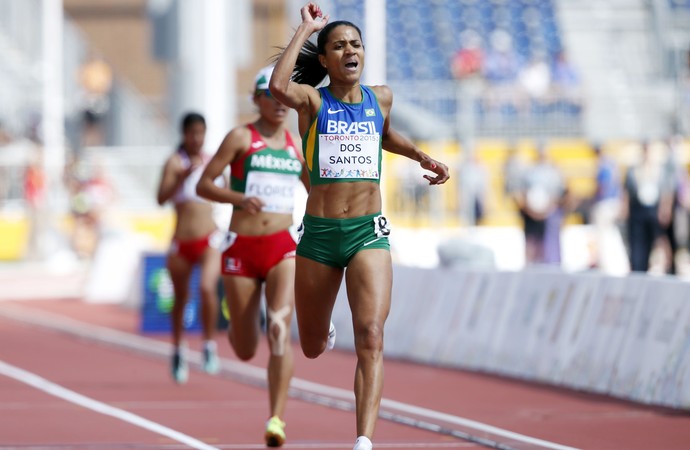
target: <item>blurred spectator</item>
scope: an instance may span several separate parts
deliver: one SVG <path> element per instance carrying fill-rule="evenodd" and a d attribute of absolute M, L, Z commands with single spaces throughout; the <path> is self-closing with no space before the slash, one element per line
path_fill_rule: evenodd
<path fill-rule="evenodd" d="M 690 48 L 688 48 L 685 55 L 686 59 L 685 64 L 679 75 L 679 98 L 678 126 L 682 132 L 687 135 L 690 134 Z"/>
<path fill-rule="evenodd" d="M 72 239 L 72 245 L 75 252 L 80 258 L 87 259 L 93 256 L 101 236 L 103 229 L 102 219 L 107 207 L 111 204 L 115 197 L 115 193 L 107 177 L 101 164 L 97 163 L 88 168 L 81 161 L 77 161 L 73 167 L 74 171 L 69 178 L 71 190 L 70 206 L 74 224 Z"/>
<path fill-rule="evenodd" d="M 560 231 L 565 208 L 569 199 L 564 179 L 560 172 L 548 157 L 548 151 L 544 143 L 539 143 L 537 147 L 537 160 L 524 171 L 516 197 L 516 201 L 523 220 L 525 240 L 526 260 L 527 264 L 555 264 L 560 263 Z"/>
<path fill-rule="evenodd" d="M 35 152 L 29 156 L 29 160 L 24 173 L 24 196 L 29 222 L 29 229 L 26 256 L 28 259 L 35 260 L 43 257 L 40 243 L 44 222 L 43 217 L 44 206 L 46 195 L 46 177 L 43 165 L 43 156 L 41 147 L 36 147 Z"/>
<path fill-rule="evenodd" d="M 100 57 L 92 54 L 82 65 L 79 72 L 79 78 L 83 91 L 84 97 L 82 109 L 82 146 L 87 146 L 102 145 L 104 142 L 103 120 L 110 107 L 109 95 L 112 87 L 113 77 L 111 67 Z"/>
<path fill-rule="evenodd" d="M 12 141 L 12 137 L 11 135 L 6 129 L 3 123 L 1 121 L 0 123 L 0 146 L 4 146 L 8 144 Z"/>
<path fill-rule="evenodd" d="M 526 101 L 529 107 L 536 113 L 545 113 L 548 105 L 551 88 L 551 74 L 549 66 L 543 54 L 535 54 L 525 66 L 519 71 L 519 80 L 521 88 L 526 95 Z"/>
<path fill-rule="evenodd" d="M 504 179 L 504 184 L 503 186 L 504 194 L 514 200 L 516 195 L 519 191 L 523 173 L 525 169 L 524 163 L 521 159 L 517 148 L 512 144 L 507 150 L 507 155 L 504 161 L 502 171 Z"/>
<path fill-rule="evenodd" d="M 488 187 L 488 172 L 478 158 L 476 149 L 471 144 L 465 146 L 464 157 L 459 169 L 459 208 L 460 214 L 463 224 L 470 226 L 474 226 L 479 225 L 485 214 L 486 210 L 486 203 Z"/>
<path fill-rule="evenodd" d="M 460 126 L 459 133 L 463 135 L 471 133 L 474 127 L 474 115 L 482 103 L 480 98 L 484 83 L 483 75 L 484 61 L 484 54 L 481 35 L 472 29 L 467 29 L 461 33 L 461 46 L 454 55 L 450 65 L 453 76 L 457 81 L 457 108 L 456 113 L 459 119 L 458 124 Z"/>
<path fill-rule="evenodd" d="M 618 170 L 616 162 L 605 154 L 600 144 L 594 144 L 593 149 L 597 162 L 595 181 L 596 182 L 593 209 L 615 209 L 617 212 L 619 207 L 620 185 L 620 179 L 618 175 Z M 595 211 L 593 214 L 595 216 L 599 213 Z"/>
<path fill-rule="evenodd" d="M 2 122 L 0 122 L 0 202 L 7 200 L 10 189 L 10 178 L 8 173 L 9 169 L 5 164 L 2 164 L 2 159 L 4 147 L 7 147 L 13 140 L 11 135 L 5 128 Z"/>
<path fill-rule="evenodd" d="M 653 159 L 651 155 L 649 142 L 643 141 L 641 151 L 641 161 L 627 170 L 624 185 L 622 208 L 622 217 L 626 220 L 631 271 L 646 272 L 650 269 L 650 257 L 655 244 L 662 233 L 662 227 L 669 225 L 672 206 L 672 196 L 664 179 L 664 171 L 662 165 Z"/>
<path fill-rule="evenodd" d="M 481 43 L 481 36 L 474 30 L 470 29 L 463 31 L 461 38 L 461 46 L 453 57 L 451 67 L 453 75 L 457 80 L 480 77 L 482 73 L 484 61 L 484 54 Z"/>
<path fill-rule="evenodd" d="M 42 159 L 41 152 L 42 145 L 36 128 L 32 122 L 22 133 L 14 134 L 0 130 L 0 136 L 4 143 L 0 145 L 0 209 L 6 207 L 23 207 L 28 205 L 25 195 L 26 169 L 32 161 Z"/>
<path fill-rule="evenodd" d="M 602 147 L 598 144 L 594 144 L 592 148 L 596 158 L 595 192 L 591 200 L 590 210 L 588 215 L 594 227 L 595 241 L 594 255 L 592 265 L 607 273 L 613 272 L 616 264 L 615 256 L 617 252 L 611 251 L 610 246 L 622 243 L 622 237 L 616 222 L 620 215 L 621 208 L 620 203 L 621 183 L 616 162 L 604 153 Z"/>
<path fill-rule="evenodd" d="M 561 195 L 557 200 L 553 210 L 546 219 L 544 237 L 544 250 L 543 263 L 557 265 L 561 265 L 561 241 L 560 236 L 565 218 L 567 214 L 573 211 L 578 201 L 565 183 Z"/>
<path fill-rule="evenodd" d="M 504 30 L 499 29 L 494 31 L 491 37 L 491 47 L 486 57 L 484 67 L 484 75 L 488 82 L 494 85 L 511 85 L 516 81 L 520 66 L 518 58 L 514 51 L 510 34 Z"/>
<path fill-rule="evenodd" d="M 565 52 L 561 51 L 557 55 L 553 64 L 551 76 L 553 94 L 554 96 L 557 109 L 564 112 L 572 114 L 580 114 L 582 107 L 582 99 L 583 99 L 581 82 L 579 74 L 569 61 Z"/>
<path fill-rule="evenodd" d="M 681 160 L 681 138 L 674 136 L 667 141 L 666 158 L 663 167 L 663 178 L 667 184 L 665 189 L 670 192 L 671 200 L 671 209 L 668 223 L 662 226 L 662 234 L 666 240 L 665 245 L 668 263 L 668 273 L 673 274 L 677 273 L 676 261 L 679 248 L 684 247 L 687 237 L 687 211 L 684 206 L 690 189 L 687 171 Z M 685 230 L 679 228 L 684 226 Z"/>
<path fill-rule="evenodd" d="M 504 30 L 498 29 L 491 34 L 491 47 L 485 58 L 483 75 L 487 82 L 485 103 L 484 107 L 486 111 L 499 111 L 505 114 L 513 114 L 517 111 L 518 97 L 516 89 L 520 64 L 518 57 L 514 51 L 510 34 Z"/>

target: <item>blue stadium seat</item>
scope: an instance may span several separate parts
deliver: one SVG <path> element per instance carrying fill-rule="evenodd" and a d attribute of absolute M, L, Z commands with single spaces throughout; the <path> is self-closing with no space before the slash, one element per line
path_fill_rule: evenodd
<path fill-rule="evenodd" d="M 417 81 L 452 81 L 453 77 L 451 66 L 454 55 L 461 46 L 463 33 L 468 30 L 474 30 L 479 36 L 486 52 L 490 45 L 492 35 L 496 29 L 506 30 L 511 40 L 512 48 L 521 64 L 528 61 L 536 54 L 545 56 L 552 61 L 563 49 L 560 32 L 555 13 L 554 0 L 425 0 L 386 0 L 387 28 L 387 53 L 386 58 L 388 79 L 390 83 Z M 333 18 L 350 20 L 358 24 L 363 24 L 364 0 L 334 0 L 335 10 L 330 12 Z M 456 108 L 454 95 L 448 102 L 437 102 L 433 112 L 443 116 Z M 690 6 L 690 0 L 667 0 L 678 6 Z M 477 109 L 482 111 L 482 106 L 478 104 Z"/>
<path fill-rule="evenodd" d="M 668 0 L 671 7 L 671 8 L 686 9 L 690 9 L 690 0 Z"/>

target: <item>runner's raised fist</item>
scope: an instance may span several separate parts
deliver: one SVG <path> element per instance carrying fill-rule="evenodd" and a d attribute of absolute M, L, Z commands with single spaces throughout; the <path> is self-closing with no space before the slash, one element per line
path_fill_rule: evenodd
<path fill-rule="evenodd" d="M 303 23 L 307 23 L 313 26 L 313 31 L 317 31 L 321 30 L 325 26 L 328 21 L 329 15 L 324 16 L 322 11 L 320 7 L 314 3 L 310 2 L 301 8 L 301 15 Z M 316 20 L 317 18 L 321 18 L 321 20 Z"/>

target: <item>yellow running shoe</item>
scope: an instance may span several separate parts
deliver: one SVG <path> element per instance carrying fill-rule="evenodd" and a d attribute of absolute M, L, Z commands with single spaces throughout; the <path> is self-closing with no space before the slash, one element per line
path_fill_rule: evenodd
<path fill-rule="evenodd" d="M 265 439 L 267 447 L 281 447 L 285 441 L 286 437 L 284 429 L 286 425 L 278 416 L 272 416 L 267 422 L 265 434 Z"/>

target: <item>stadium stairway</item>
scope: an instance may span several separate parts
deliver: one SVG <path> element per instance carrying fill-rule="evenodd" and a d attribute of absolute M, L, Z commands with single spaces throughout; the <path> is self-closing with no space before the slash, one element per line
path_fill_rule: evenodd
<path fill-rule="evenodd" d="M 586 133 L 596 139 L 625 138 L 632 139 L 659 138 L 668 135 L 673 104 L 673 85 L 663 79 L 659 57 L 660 49 L 654 37 L 652 9 L 645 0 L 586 0 L 575 2 L 567 0 L 556 0 L 565 48 L 568 48 L 569 58 L 579 69 L 585 85 L 587 100 L 585 123 Z"/>

